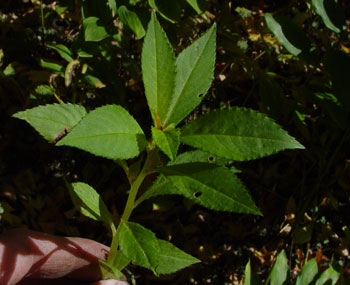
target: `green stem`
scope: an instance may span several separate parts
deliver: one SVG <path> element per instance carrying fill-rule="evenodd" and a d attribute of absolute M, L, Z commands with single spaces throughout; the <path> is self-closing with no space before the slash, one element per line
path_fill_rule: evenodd
<path fill-rule="evenodd" d="M 128 220 L 134 208 L 135 201 L 139 188 L 141 185 L 144 179 L 147 175 L 147 173 L 143 171 L 141 171 L 141 172 L 138 176 L 134 182 L 131 186 L 129 195 L 125 209 L 123 214 L 121 218 L 121 220 L 125 221 L 129 221 Z"/>
<path fill-rule="evenodd" d="M 113 235 L 112 244 L 111 242 L 110 252 L 108 256 L 107 261 L 111 265 L 117 254 L 119 243 L 118 237 L 120 229 L 121 222 L 127 222 L 132 213 L 135 207 L 135 200 L 139 189 L 143 181 L 148 174 L 148 168 L 151 157 L 150 152 L 147 156 L 146 160 L 141 171 L 133 183 L 131 183 L 130 190 L 126 205 L 118 226 Z"/>

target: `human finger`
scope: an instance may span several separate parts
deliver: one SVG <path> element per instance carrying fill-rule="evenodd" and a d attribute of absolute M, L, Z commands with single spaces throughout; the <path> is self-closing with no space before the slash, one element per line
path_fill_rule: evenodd
<path fill-rule="evenodd" d="M 93 282 L 99 280 L 101 276 L 98 263 L 99 259 L 105 260 L 108 254 L 109 248 L 97 242 L 91 240 L 79 238 L 69 238 L 53 236 L 38 232 L 22 229 L 8 231 L 0 237 L 0 284 L 16 284 L 24 278 L 29 279 L 57 279 L 65 276 L 74 279 L 89 282 Z"/>

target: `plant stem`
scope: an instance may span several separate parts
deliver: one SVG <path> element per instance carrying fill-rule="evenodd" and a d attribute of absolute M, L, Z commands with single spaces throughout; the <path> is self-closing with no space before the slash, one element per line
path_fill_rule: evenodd
<path fill-rule="evenodd" d="M 111 265 L 117 254 L 118 250 L 119 242 L 118 237 L 120 229 L 121 222 L 127 222 L 132 212 L 135 207 L 135 200 L 139 189 L 143 181 L 148 174 L 148 169 L 149 163 L 151 156 L 149 152 L 146 159 L 146 160 L 141 171 L 133 183 L 131 183 L 130 190 L 126 205 L 123 213 L 117 228 L 113 234 L 113 237 L 110 249 L 110 252 L 108 256 L 107 261 Z"/>

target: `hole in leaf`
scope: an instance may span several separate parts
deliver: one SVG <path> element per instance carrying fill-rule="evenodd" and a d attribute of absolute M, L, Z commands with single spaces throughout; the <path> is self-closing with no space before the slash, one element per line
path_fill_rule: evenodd
<path fill-rule="evenodd" d="M 209 155 L 208 157 L 208 161 L 211 162 L 215 162 L 215 157 L 213 155 Z"/>
<path fill-rule="evenodd" d="M 199 93 L 198 98 L 200 98 L 204 95 L 202 94 L 200 94 Z"/>
<path fill-rule="evenodd" d="M 200 197 L 202 194 L 202 192 L 195 192 L 194 194 L 193 192 L 193 196 L 196 198 Z"/>

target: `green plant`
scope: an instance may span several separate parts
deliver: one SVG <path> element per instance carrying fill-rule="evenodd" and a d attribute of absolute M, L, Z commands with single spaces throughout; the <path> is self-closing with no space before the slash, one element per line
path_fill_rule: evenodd
<path fill-rule="evenodd" d="M 101 261 L 101 268 L 104 278 L 122 276 L 121 271 L 131 262 L 149 269 L 158 275 L 171 273 L 200 261 L 182 251 L 167 241 L 157 239 L 154 233 L 140 225 L 129 221 L 131 214 L 136 207 L 145 200 L 158 195 L 181 195 L 205 207 L 217 210 L 261 215 L 244 186 L 235 175 L 236 169 L 224 167 L 234 161 L 243 161 L 260 158 L 285 149 L 300 149 L 304 147 L 290 136 L 276 123 L 264 115 L 246 108 L 226 108 L 212 111 L 180 127 L 178 125 L 199 105 L 213 80 L 216 48 L 216 26 L 214 25 L 204 34 L 176 57 L 166 35 L 157 20 L 155 14 L 152 14 L 144 41 L 141 59 L 142 72 L 146 97 L 153 121 L 152 138 L 147 139 L 138 123 L 123 107 L 115 105 L 106 105 L 89 112 L 82 106 L 70 104 L 54 104 L 37 107 L 14 114 L 14 117 L 25 120 L 35 128 L 45 139 L 59 146 L 71 146 L 113 160 L 123 168 L 130 183 L 130 189 L 124 211 L 119 218 L 113 218 L 98 193 L 90 186 L 82 182 L 67 184 L 72 201 L 82 214 L 107 224 L 113 236 L 110 253 L 106 262 Z M 152 186 L 140 194 L 140 187 L 146 177 L 155 173 L 159 174 Z M 199 149 L 178 154 L 180 143 Z M 138 161 L 129 166 L 127 159 L 139 157 Z M 146 157 L 139 154 L 146 151 Z"/>
<path fill-rule="evenodd" d="M 302 268 L 295 281 L 295 285 L 306 285 L 313 284 L 317 285 L 328 284 L 336 284 L 341 274 L 330 265 L 325 271 L 321 272 L 319 271 L 319 267 L 316 258 L 312 258 L 305 263 Z M 265 283 L 264 284 L 278 285 L 283 284 L 291 284 L 289 281 L 288 276 L 290 268 L 289 269 L 288 260 L 286 254 L 283 249 L 278 255 L 269 275 Z M 251 267 L 250 261 L 246 264 L 245 273 L 245 278 L 244 285 L 254 285 L 263 284 L 254 272 L 252 272 Z"/>

